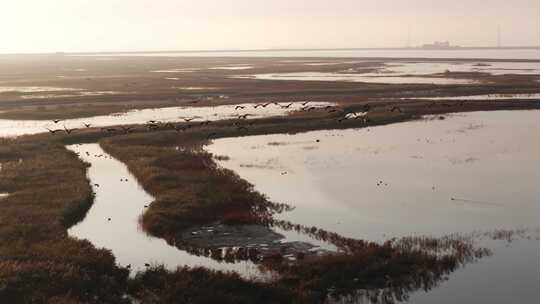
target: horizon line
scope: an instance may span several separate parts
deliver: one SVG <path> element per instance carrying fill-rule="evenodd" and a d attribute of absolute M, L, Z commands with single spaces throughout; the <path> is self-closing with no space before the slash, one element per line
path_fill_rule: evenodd
<path fill-rule="evenodd" d="M 454 46 L 439 48 L 433 48 L 420 46 L 412 47 L 360 47 L 338 48 L 268 48 L 246 49 L 212 49 L 190 50 L 146 50 L 124 51 L 97 51 L 69 52 L 60 51 L 42 52 L 30 52 L 8 53 L 0 53 L 1 56 L 32 55 L 56 55 L 60 54 L 71 55 L 96 55 L 101 54 L 105 55 L 124 54 L 155 54 L 178 53 L 215 53 L 238 52 L 267 52 L 271 51 L 278 52 L 285 52 L 289 51 L 293 52 L 298 51 L 352 51 L 356 50 L 360 51 L 379 50 L 403 50 L 407 51 L 418 50 L 441 51 L 477 50 L 533 50 L 537 49 L 540 50 L 540 45 L 532 46 Z"/>

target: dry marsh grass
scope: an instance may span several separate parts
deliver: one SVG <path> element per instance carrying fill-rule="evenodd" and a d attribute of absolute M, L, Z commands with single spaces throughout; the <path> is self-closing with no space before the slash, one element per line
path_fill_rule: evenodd
<path fill-rule="evenodd" d="M 62 145 L 40 142 L 32 144 L 13 140 L 4 140 L 0 148 L 0 162 L 2 166 L 0 173 L 0 190 L 11 194 L 2 200 L 2 210 L 0 218 L 0 298 L 2 303 L 46 303 L 50 301 L 61 303 L 122 303 L 121 295 L 125 289 L 127 271 L 115 267 L 115 259 L 109 251 L 97 249 L 87 241 L 75 240 L 67 236 L 66 227 L 80 220 L 91 206 L 92 194 L 86 175 L 86 165 L 79 161 L 76 155 L 67 151 Z"/>
<path fill-rule="evenodd" d="M 67 238 L 66 228 L 83 218 L 92 202 L 92 193 L 86 175 L 86 165 L 64 148 L 65 144 L 100 141 L 105 150 L 125 163 L 145 189 L 157 198 L 143 218 L 144 227 L 151 233 L 168 240 L 175 239 L 188 227 L 217 222 L 232 224 L 254 223 L 272 225 L 272 215 L 287 207 L 269 202 L 248 183 L 232 172 L 218 168 L 210 155 L 200 149 L 208 140 L 208 135 L 217 133 L 214 138 L 275 133 L 291 133 L 321 129 L 340 129 L 386 124 L 418 118 L 422 114 L 428 114 L 506 108 L 535 108 L 537 104 L 531 101 L 507 103 L 472 103 L 462 106 L 457 103 L 438 103 L 428 110 L 426 102 L 410 102 L 404 105 L 404 113 L 392 113 L 382 110 L 373 111 L 367 124 L 358 120 L 336 121 L 337 115 L 295 113 L 289 117 L 269 118 L 250 121 L 248 130 L 239 132 L 233 121 L 214 122 L 209 126 L 198 126 L 180 133 L 164 128 L 151 133 L 139 125 L 133 134 L 107 134 L 94 129 L 82 130 L 73 134 L 52 137 L 47 133 L 13 140 L 2 140 L 0 146 L 0 193 L 10 193 L 2 201 L 3 212 L 0 217 L 0 299 L 15 303 L 122 303 L 127 284 L 127 271 L 116 267 L 111 252 L 95 249 L 90 243 Z M 313 227 L 303 227 L 288 223 L 281 223 L 310 236 L 334 243 L 346 249 L 344 254 L 304 258 L 291 265 L 282 263 L 284 258 L 278 253 L 263 266 L 280 272 L 281 278 L 272 285 L 261 285 L 206 270 L 168 272 L 162 269 L 141 274 L 130 284 L 130 294 L 141 298 L 144 303 L 175 303 L 171 299 L 189 294 L 193 303 L 212 303 L 204 295 L 207 282 L 220 287 L 210 300 L 221 296 L 225 301 L 258 302 L 258 292 L 237 295 L 247 288 L 259 291 L 280 304 L 283 294 L 290 298 L 284 303 L 322 303 L 333 297 L 378 296 L 385 303 L 406 298 L 409 292 L 420 288 L 429 289 L 438 284 L 446 275 L 462 265 L 482 256 L 464 240 L 444 241 L 453 246 L 450 254 L 442 254 L 429 248 L 445 248 L 442 240 L 422 239 L 389 244 L 371 244 L 358 240 L 350 240 Z M 362 111 L 364 104 L 342 104 L 343 113 Z M 257 253 L 240 250 L 240 260 L 260 261 Z M 207 252 L 210 257 L 219 258 L 220 254 L 195 247 L 191 252 Z M 190 280 L 187 286 L 178 280 L 206 275 L 206 280 Z M 238 258 L 231 253 L 231 262 Z M 237 284 L 243 287 L 229 289 Z"/>
<path fill-rule="evenodd" d="M 232 131 L 217 125 L 179 134 L 168 130 L 109 138 L 100 143 L 108 153 L 124 162 L 146 190 L 157 198 L 143 217 L 143 226 L 151 233 L 189 252 L 227 262 L 248 260 L 279 273 L 279 279 L 272 284 L 266 286 L 289 292 L 296 303 L 323 303 L 330 298 L 343 298 L 366 295 L 358 291 L 380 292 L 384 294 L 384 303 L 406 298 L 412 290 L 433 288 L 450 273 L 463 265 L 490 253 L 477 249 L 465 240 L 455 239 L 408 239 L 380 244 L 345 238 L 337 234 L 312 227 L 305 227 L 291 223 L 274 221 L 272 215 L 288 208 L 268 201 L 265 197 L 253 190 L 253 186 L 241 179 L 233 172 L 217 167 L 212 156 L 200 148 L 207 142 L 206 133 L 221 130 L 220 137 L 231 136 Z M 278 252 L 262 255 L 257 250 L 242 248 L 235 250 L 221 249 L 193 248 L 181 241 L 181 233 L 188 228 L 217 222 L 230 225 L 243 224 L 254 224 L 277 226 L 283 229 L 296 231 L 333 244 L 340 249 L 339 253 L 320 256 L 305 256 L 291 264 Z M 297 117 L 289 120 L 275 119 L 257 121 L 246 134 L 261 134 L 279 132 L 284 128 L 293 133 L 315 127 L 311 118 Z M 163 298 L 154 293 L 157 300 L 165 300 L 170 294 L 183 293 L 173 283 L 182 271 L 172 272 L 160 270 L 160 277 L 171 290 L 163 291 Z M 382 124 L 404 119 L 411 119 L 410 115 L 375 116 L 372 121 Z M 322 119 L 322 125 L 333 123 Z M 143 280 L 145 274 L 140 274 L 139 279 Z"/>

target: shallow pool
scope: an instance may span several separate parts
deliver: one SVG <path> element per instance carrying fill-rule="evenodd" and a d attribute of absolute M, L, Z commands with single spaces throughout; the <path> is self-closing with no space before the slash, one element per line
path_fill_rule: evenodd
<path fill-rule="evenodd" d="M 271 200 L 297 207 L 292 211 L 278 215 L 280 219 L 333 231 L 349 237 L 379 241 L 401 236 L 422 235 L 440 236 L 456 233 L 468 234 L 503 229 L 513 230 L 523 228 L 525 233 L 512 242 L 481 237 L 478 242 L 494 250 L 494 257 L 481 260 L 451 275 L 450 280 L 431 292 L 414 292 L 409 303 L 535 303 L 540 296 L 536 278 L 540 270 L 540 245 L 538 229 L 540 221 L 540 193 L 537 186 L 540 179 L 540 135 L 533 131 L 540 128 L 540 111 L 499 111 L 449 115 L 443 120 L 433 118 L 384 126 L 360 129 L 320 131 L 289 135 L 255 136 L 215 140 L 207 149 L 213 154 L 230 156 L 230 160 L 219 161 L 220 165 L 233 170 L 250 182 Z"/>

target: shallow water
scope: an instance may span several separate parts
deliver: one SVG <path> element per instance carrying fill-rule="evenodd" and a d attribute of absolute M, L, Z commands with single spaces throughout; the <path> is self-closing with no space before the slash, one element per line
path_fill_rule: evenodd
<path fill-rule="evenodd" d="M 481 95 L 459 96 L 433 97 L 404 98 L 402 99 L 415 100 L 509 100 L 540 99 L 540 93 L 529 93 L 531 94 L 523 93 L 519 94 L 493 94 Z"/>
<path fill-rule="evenodd" d="M 282 219 L 310 226 L 315 226 L 355 238 L 382 241 L 394 237 L 417 235 L 443 236 L 452 233 L 468 233 L 501 229 L 529 228 L 533 240 L 520 239 L 510 244 L 504 241 L 485 241 L 480 242 L 494 250 L 494 257 L 484 259 L 451 275 L 450 280 L 432 292 L 414 292 L 409 303 L 535 303 L 540 296 L 536 278 L 540 270 L 540 242 L 533 239 L 538 236 L 540 200 L 537 183 L 540 178 L 540 136 L 534 130 L 540 129 L 540 111 L 500 111 L 449 115 L 445 120 L 430 119 L 362 129 L 311 132 L 292 135 L 255 136 L 215 140 L 206 150 L 218 155 L 227 155 L 231 160 L 218 162 L 254 184 L 256 189 L 265 194 L 273 201 L 290 204 L 297 209 L 277 216 Z"/>
<path fill-rule="evenodd" d="M 65 125 L 68 129 L 77 128 L 84 128 L 85 123 L 90 124 L 94 127 L 105 127 L 119 125 L 142 124 L 152 120 L 163 122 L 182 122 L 184 118 L 194 118 L 194 121 L 213 121 L 234 118 L 247 114 L 247 119 L 260 118 L 274 116 L 283 116 L 302 107 L 301 102 L 296 102 L 288 109 L 283 109 L 280 107 L 272 104 L 264 108 L 260 107 L 254 109 L 253 104 L 231 105 L 226 105 L 211 107 L 173 107 L 153 109 L 135 110 L 123 113 L 85 118 L 64 120 L 56 124 L 50 121 L 36 120 L 4 120 L 0 119 L 0 137 L 7 137 L 48 132 L 46 128 L 53 129 L 62 129 Z M 329 105 L 331 103 L 321 102 L 311 102 L 310 106 L 321 107 Z M 246 109 L 234 109 L 238 106 L 244 106 Z"/>
<path fill-rule="evenodd" d="M 373 67 L 364 67 L 352 68 L 339 72 L 306 72 L 276 73 L 260 74 L 241 76 L 243 78 L 250 78 L 270 80 L 293 80 L 316 81 L 336 81 L 395 84 L 466 84 L 475 83 L 476 81 L 464 78 L 455 78 L 439 76 L 448 73 L 486 73 L 492 75 L 504 75 L 508 74 L 525 75 L 540 75 L 540 63 L 530 62 L 477 62 L 473 63 L 467 62 L 462 63 L 458 62 L 414 62 L 386 63 L 376 67 L 377 71 L 372 71 Z M 306 65 L 317 65 L 336 64 L 338 63 L 306 63 Z"/>
<path fill-rule="evenodd" d="M 200 70 L 199 68 L 178 68 L 174 69 L 158 70 L 150 71 L 153 73 L 189 73 L 194 72 Z"/>
<path fill-rule="evenodd" d="M 34 94 L 28 95 L 24 95 L 19 98 L 23 99 L 42 99 L 65 98 L 75 97 L 94 96 L 117 95 L 125 95 L 134 93 L 132 92 L 106 91 L 80 91 L 82 92 L 77 92 L 73 94 L 40 94 L 38 95 Z"/>
<path fill-rule="evenodd" d="M 214 87 L 174 87 L 175 89 L 182 90 L 194 91 L 203 90 L 216 90 L 220 88 Z"/>
<path fill-rule="evenodd" d="M 0 86 L 0 93 L 28 93 L 51 92 L 65 92 L 82 91 L 82 89 L 71 88 L 51 87 L 28 86 Z"/>
<path fill-rule="evenodd" d="M 401 62 L 399 63 L 390 63 L 385 65 L 378 71 L 374 73 L 365 73 L 364 76 L 376 76 L 382 74 L 387 74 L 396 76 L 411 75 L 424 75 L 439 74 L 449 72 L 472 72 L 487 73 L 493 75 L 515 74 L 522 75 L 533 75 L 540 74 L 540 63 L 532 62 L 476 62 L 472 63 L 468 62 L 463 63 L 455 62 Z"/>
<path fill-rule="evenodd" d="M 139 217 L 144 213 L 145 206 L 153 202 L 154 198 L 142 189 L 124 164 L 112 158 L 103 151 L 98 144 L 70 145 L 68 149 L 79 153 L 82 160 L 89 163 L 88 176 L 93 186 L 93 190 L 96 194 L 95 201 L 83 221 L 69 229 L 69 235 L 81 239 L 86 239 L 99 248 L 110 249 L 116 258 L 118 264 L 124 266 L 131 265 L 132 271 L 145 270 L 145 263 L 154 264 L 163 264 L 169 269 L 173 270 L 180 266 L 203 266 L 218 270 L 229 271 L 236 271 L 247 277 L 257 276 L 261 275 L 255 265 L 245 262 L 240 262 L 235 264 L 219 263 L 209 258 L 194 256 L 167 244 L 165 240 L 147 235 L 139 225 Z"/>
<path fill-rule="evenodd" d="M 245 66 L 242 65 L 238 66 L 231 66 L 213 67 L 209 69 L 218 70 L 246 70 L 251 69 L 254 67 L 252 66 Z"/>
<path fill-rule="evenodd" d="M 259 74 L 236 77 L 239 78 L 251 78 L 265 80 L 289 80 L 312 81 L 333 81 L 352 82 L 375 83 L 398 84 L 436 84 L 440 85 L 453 84 L 469 84 L 477 82 L 470 79 L 463 79 L 439 77 L 414 77 L 395 76 L 391 75 L 387 76 L 375 75 L 367 75 L 355 73 L 343 73 L 321 72 L 296 72 L 294 73 L 279 73 Z"/>

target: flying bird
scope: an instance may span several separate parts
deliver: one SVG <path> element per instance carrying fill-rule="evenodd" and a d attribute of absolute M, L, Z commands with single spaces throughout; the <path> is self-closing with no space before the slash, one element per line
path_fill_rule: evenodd
<path fill-rule="evenodd" d="M 286 105 L 281 105 L 279 106 L 283 109 L 287 109 L 290 108 L 293 104 L 294 103 L 290 103 Z"/>
<path fill-rule="evenodd" d="M 65 131 L 61 129 L 52 130 L 48 128 L 46 128 L 49 132 L 50 133 L 54 135 L 54 134 Z"/>
<path fill-rule="evenodd" d="M 67 134 L 70 134 L 76 130 L 78 129 L 67 129 L 64 125 L 64 129 Z"/>

